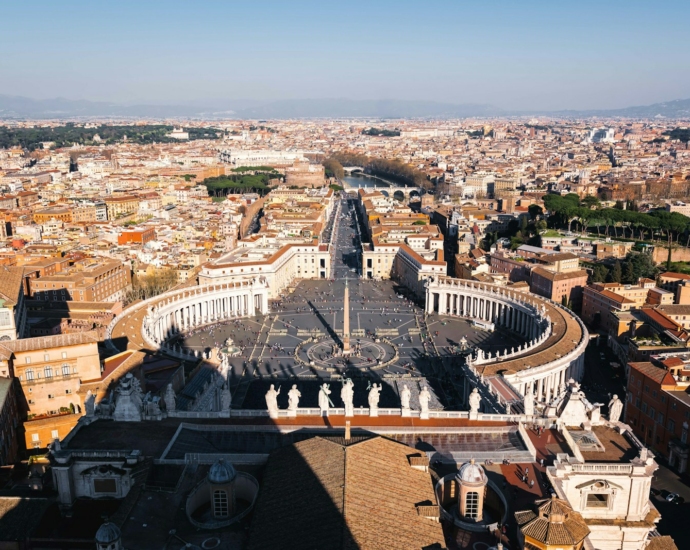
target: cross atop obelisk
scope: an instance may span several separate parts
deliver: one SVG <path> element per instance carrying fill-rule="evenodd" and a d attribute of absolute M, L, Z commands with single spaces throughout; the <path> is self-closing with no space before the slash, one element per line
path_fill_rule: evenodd
<path fill-rule="evenodd" d="M 342 349 L 344 354 L 346 355 L 350 353 L 350 335 L 349 312 L 349 289 L 348 280 L 346 276 L 344 294 L 344 315 L 343 334 L 342 341 L 343 347 Z"/>

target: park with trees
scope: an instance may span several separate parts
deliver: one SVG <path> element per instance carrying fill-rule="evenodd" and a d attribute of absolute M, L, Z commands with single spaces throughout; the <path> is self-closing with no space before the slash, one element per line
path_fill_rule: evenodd
<path fill-rule="evenodd" d="M 271 184 L 283 176 L 273 168 L 265 166 L 257 166 L 255 167 L 243 167 L 234 169 L 232 174 L 227 174 L 222 176 L 207 178 L 202 182 L 207 189 L 209 195 L 215 198 L 224 197 L 229 193 L 245 193 L 250 192 L 257 193 L 261 196 L 266 195 L 272 188 Z"/>
<path fill-rule="evenodd" d="M 427 189 L 431 189 L 433 185 L 424 172 L 399 160 L 393 160 L 369 157 L 358 153 L 338 153 L 323 161 L 327 176 L 342 178 L 344 174 L 343 166 L 359 166 L 363 168 L 364 173 L 375 176 L 403 185 L 421 187 Z"/>

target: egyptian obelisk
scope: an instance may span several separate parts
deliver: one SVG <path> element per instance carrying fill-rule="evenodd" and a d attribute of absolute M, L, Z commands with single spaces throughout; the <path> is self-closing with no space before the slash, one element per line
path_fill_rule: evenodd
<path fill-rule="evenodd" d="M 346 283 L 344 291 L 344 316 L 343 333 L 342 342 L 343 346 L 342 350 L 344 355 L 348 355 L 350 352 L 350 335 L 349 312 L 349 290 L 348 281 L 346 277 Z"/>

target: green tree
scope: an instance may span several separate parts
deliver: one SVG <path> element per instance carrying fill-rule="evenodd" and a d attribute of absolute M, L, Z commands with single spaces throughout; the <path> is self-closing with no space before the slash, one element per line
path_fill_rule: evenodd
<path fill-rule="evenodd" d="M 609 271 L 605 265 L 601 264 L 597 264 L 593 269 L 592 278 L 592 282 L 605 282 L 608 276 Z"/>
<path fill-rule="evenodd" d="M 532 204 L 528 206 L 528 212 L 532 220 L 536 220 L 539 216 L 543 215 L 543 210 L 540 205 Z"/>
<path fill-rule="evenodd" d="M 600 201 L 596 196 L 592 195 L 587 195 L 589 196 L 584 197 L 580 203 L 581 206 L 584 207 L 591 209 L 600 206 Z"/>
<path fill-rule="evenodd" d="M 633 284 L 635 281 L 635 276 L 633 263 L 629 261 L 625 261 L 623 269 L 622 282 L 629 284 Z"/>
<path fill-rule="evenodd" d="M 622 268 L 620 262 L 616 261 L 613 268 L 609 274 L 607 278 L 607 282 L 621 283 L 622 277 Z"/>
<path fill-rule="evenodd" d="M 326 176 L 341 179 L 344 177 L 344 170 L 342 164 L 337 160 L 333 158 L 328 159 L 324 160 L 323 165 L 325 169 Z"/>

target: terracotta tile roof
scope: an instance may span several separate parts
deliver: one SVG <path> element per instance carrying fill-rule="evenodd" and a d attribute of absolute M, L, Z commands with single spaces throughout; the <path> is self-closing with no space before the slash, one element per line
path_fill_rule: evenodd
<path fill-rule="evenodd" d="M 24 271 L 24 267 L 12 267 L 2 266 L 0 269 L 0 297 L 4 302 L 6 306 L 12 306 L 16 305 L 19 294 L 23 292 L 22 288 Z"/>
<path fill-rule="evenodd" d="M 80 345 L 90 343 L 98 343 L 99 339 L 94 331 L 79 333 L 72 333 L 7 341 L 2 342 L 0 346 L 14 353 L 68 346 Z"/>
<path fill-rule="evenodd" d="M 535 510 L 519 511 L 515 513 L 516 520 L 520 529 L 524 535 L 549 546 L 574 546 L 580 543 L 591 532 L 580 514 L 576 512 L 565 501 L 555 498 L 535 501 Z"/>
<path fill-rule="evenodd" d="M 637 371 L 651 379 L 659 383 L 661 383 L 668 372 L 664 369 L 659 367 L 649 362 L 633 362 L 629 363 L 629 367 Z"/>
<path fill-rule="evenodd" d="M 678 547 L 670 536 L 660 536 L 656 537 L 652 537 L 648 545 L 647 544 L 646 550 L 678 550 Z"/>
<path fill-rule="evenodd" d="M 429 508 L 437 505 L 429 474 L 412 468 L 408 458 L 415 450 L 379 436 L 346 445 L 319 436 L 275 451 L 269 457 L 250 532 L 249 550 L 288 548 L 292 550 L 321 548 L 353 550 L 357 549 L 386 550 L 393 548 L 418 549 L 445 545 L 441 525 L 425 517 Z M 419 512 L 417 505 L 425 507 Z"/>

